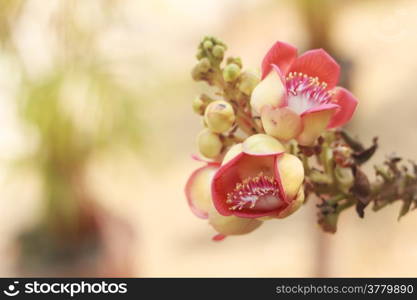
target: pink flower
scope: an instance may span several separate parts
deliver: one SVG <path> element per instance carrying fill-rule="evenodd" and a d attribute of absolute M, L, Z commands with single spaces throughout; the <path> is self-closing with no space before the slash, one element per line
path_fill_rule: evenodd
<path fill-rule="evenodd" d="M 251 98 L 251 105 L 254 111 L 261 115 L 262 123 L 266 133 L 283 141 L 287 141 L 295 138 L 302 145 L 312 145 L 324 130 L 342 126 L 350 120 L 357 105 L 357 100 L 347 89 L 336 87 L 340 73 L 340 68 L 333 58 L 322 49 L 310 50 L 297 57 L 297 48 L 282 42 L 276 42 L 263 59 L 262 66 L 262 80 L 253 91 Z"/>
<path fill-rule="evenodd" d="M 206 165 L 194 171 L 189 178 L 186 184 L 185 192 L 189 206 L 193 213 L 198 217 L 204 219 L 208 219 L 209 223 L 218 233 L 213 238 L 214 241 L 219 241 L 230 235 L 239 235 L 248 233 L 256 229 L 262 224 L 262 221 L 254 219 L 248 219 L 231 216 L 226 217 L 219 214 L 214 207 L 211 195 L 211 188 L 212 178 L 219 168 L 219 164 L 215 163 L 206 163 Z"/>
<path fill-rule="evenodd" d="M 304 171 L 302 163 L 296 156 L 284 153 L 284 147 L 273 137 L 263 134 L 256 134 L 246 139 L 243 143 L 234 145 L 227 153 L 220 167 L 213 177 L 211 189 L 214 205 L 221 216 L 233 216 L 241 218 L 258 219 L 263 217 L 282 218 L 289 215 L 299 208 L 304 200 L 304 194 L 302 186 L 304 178 Z"/>

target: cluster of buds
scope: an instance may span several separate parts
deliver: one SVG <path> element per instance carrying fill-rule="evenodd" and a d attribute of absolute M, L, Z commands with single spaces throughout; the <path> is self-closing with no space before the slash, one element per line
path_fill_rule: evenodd
<path fill-rule="evenodd" d="M 215 37 L 205 37 L 199 45 L 197 55 L 198 62 L 192 71 L 192 77 L 198 81 L 204 81 L 216 89 L 212 96 L 203 94 L 195 98 L 192 104 L 194 112 L 202 117 L 204 127 L 197 137 L 197 144 L 200 156 L 193 156 L 205 165 L 193 172 L 187 182 L 185 191 L 191 210 L 200 218 L 207 219 L 216 232 L 213 240 L 222 240 L 225 236 L 246 234 L 258 228 L 263 222 L 287 217 L 299 209 L 307 196 L 314 194 L 320 199 L 318 222 L 326 232 L 335 232 L 340 212 L 355 205 L 359 216 L 363 217 L 365 207 L 372 201 L 379 207 L 386 201 L 380 197 L 380 191 L 392 191 L 391 202 L 398 198 L 408 199 L 406 203 L 408 209 L 417 197 L 406 196 L 416 190 L 417 180 L 394 170 L 393 163 L 388 171 L 395 178 L 373 185 L 359 166 L 371 158 L 377 148 L 376 139 L 371 147 L 366 149 L 358 142 L 339 129 L 350 120 L 357 106 L 357 100 L 348 90 L 336 86 L 340 73 L 340 66 L 322 49 L 310 50 L 299 56 L 295 47 L 281 42 L 275 43 L 262 60 L 260 75 L 244 69 L 240 58 L 233 57 L 225 58 L 226 45 Z M 406 187 L 399 191 L 399 181 Z M 404 189 L 408 194 L 400 194 Z"/>

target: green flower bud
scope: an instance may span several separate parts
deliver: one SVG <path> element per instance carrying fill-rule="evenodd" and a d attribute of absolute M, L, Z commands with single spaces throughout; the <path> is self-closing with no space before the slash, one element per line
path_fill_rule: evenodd
<path fill-rule="evenodd" d="M 244 94 L 249 96 L 260 81 L 260 78 L 254 73 L 247 71 L 246 71 L 241 74 L 240 78 L 239 89 Z"/>
<path fill-rule="evenodd" d="M 221 152 L 222 146 L 223 148 L 222 142 L 218 134 L 212 132 L 208 129 L 203 129 L 199 134 L 197 138 L 197 142 L 199 151 L 202 155 L 208 158 L 216 158 Z"/>
<path fill-rule="evenodd" d="M 196 81 L 202 80 L 203 79 L 203 75 L 201 71 L 200 72 L 199 64 L 198 64 L 192 69 L 191 74 L 192 78 Z"/>
<path fill-rule="evenodd" d="M 238 78 L 238 77 L 240 73 L 240 68 L 237 64 L 233 63 L 227 65 L 226 66 L 223 71 L 223 77 L 225 81 L 229 82 L 233 81 Z"/>
<path fill-rule="evenodd" d="M 215 57 L 219 59 L 223 59 L 224 55 L 224 51 L 225 51 L 224 47 L 220 45 L 215 45 L 212 51 L 212 52 Z"/>
<path fill-rule="evenodd" d="M 196 114 L 203 115 L 206 107 L 206 105 L 202 100 L 200 97 L 195 97 L 192 103 L 192 106 L 193 110 Z"/>
<path fill-rule="evenodd" d="M 227 64 L 231 64 L 233 63 L 237 65 L 238 65 L 241 69 L 243 65 L 242 64 L 241 58 L 239 57 L 228 57 L 226 63 Z"/>
<path fill-rule="evenodd" d="M 208 105 L 205 111 L 204 118 L 205 122 L 210 130 L 216 133 L 222 133 L 230 129 L 235 121 L 235 114 L 233 108 L 231 104 L 227 102 L 222 100 L 218 100 L 213 102 Z"/>
<path fill-rule="evenodd" d="M 203 48 L 207 50 L 211 49 L 213 46 L 213 42 L 209 40 L 205 40 L 203 44 Z"/>
<path fill-rule="evenodd" d="M 208 71 L 209 71 L 210 67 L 211 67 L 210 60 L 207 58 L 205 57 L 201 59 L 198 64 L 198 69 L 199 67 L 200 72 L 204 73 Z"/>
<path fill-rule="evenodd" d="M 198 60 L 202 59 L 204 56 L 204 51 L 200 49 L 197 51 L 196 57 Z"/>

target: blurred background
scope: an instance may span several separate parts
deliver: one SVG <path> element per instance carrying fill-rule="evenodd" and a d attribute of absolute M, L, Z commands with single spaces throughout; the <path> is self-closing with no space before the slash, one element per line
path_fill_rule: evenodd
<path fill-rule="evenodd" d="M 228 55 L 242 56 L 244 67 L 258 70 L 264 54 L 277 39 L 291 43 L 302 49 L 325 47 L 343 66 L 342 85 L 350 87 L 361 103 L 348 129 L 367 143 L 378 134 L 381 146 L 374 161 L 382 160 L 385 154 L 394 152 L 411 159 L 417 159 L 417 100 L 415 95 L 417 72 L 417 1 L 395 0 L 340 1 L 336 0 L 199 0 L 84 0 L 0 0 L 0 276 L 136 276 L 140 277 L 189 276 L 417 276 L 417 214 L 412 212 L 398 222 L 399 204 L 376 213 L 367 210 L 365 219 L 359 219 L 353 209 L 341 216 L 337 235 L 322 234 L 316 223 L 314 201 L 310 201 L 302 210 L 287 219 L 268 222 L 250 235 L 229 238 L 219 243 L 212 242 L 213 229 L 189 212 L 182 189 L 190 173 L 201 165 L 189 158 L 196 151 L 195 138 L 200 129 L 200 119 L 191 111 L 191 100 L 206 87 L 191 80 L 190 71 L 195 62 L 195 50 L 202 37 L 209 34 L 221 38 L 229 45 Z"/>

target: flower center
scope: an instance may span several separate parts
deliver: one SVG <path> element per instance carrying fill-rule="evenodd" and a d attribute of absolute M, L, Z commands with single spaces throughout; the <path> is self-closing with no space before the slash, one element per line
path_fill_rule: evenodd
<path fill-rule="evenodd" d="M 332 96 L 332 92 L 327 90 L 327 85 L 324 81 L 320 83 L 317 77 L 311 77 L 302 73 L 290 72 L 286 78 L 286 85 L 288 92 L 288 107 L 298 114 L 300 114 L 307 110 L 320 105 L 325 104 L 330 102 Z"/>
<path fill-rule="evenodd" d="M 233 206 L 228 207 L 231 210 L 241 210 L 245 208 L 250 209 L 266 211 L 276 209 L 285 203 L 280 199 L 278 182 L 273 178 L 269 176 L 265 176 L 262 172 L 255 177 L 249 177 L 236 184 L 235 189 L 227 195 L 227 203 Z"/>

